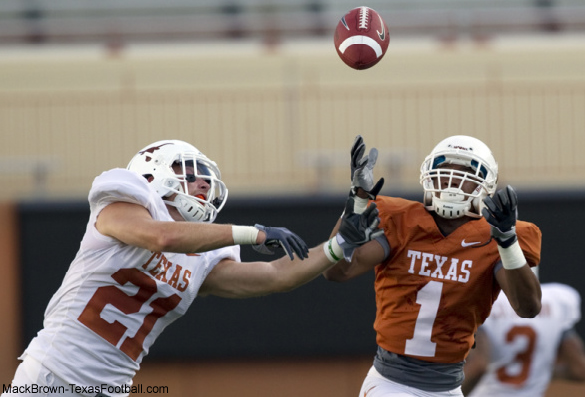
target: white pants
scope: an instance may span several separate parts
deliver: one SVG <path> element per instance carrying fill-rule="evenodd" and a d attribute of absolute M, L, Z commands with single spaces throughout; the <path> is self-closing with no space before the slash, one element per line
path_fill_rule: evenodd
<path fill-rule="evenodd" d="M 83 397 L 81 394 L 73 393 L 70 386 L 67 382 L 56 376 L 52 372 L 37 361 L 30 357 L 25 355 L 23 360 L 17 369 L 13 380 L 11 384 L 13 388 L 18 386 L 18 389 L 11 393 L 7 392 L 2 394 L 0 397 L 16 396 L 23 397 L 55 397 L 59 396 L 68 397 Z"/>
<path fill-rule="evenodd" d="M 437 392 L 431 392 L 422 390 L 409 386 L 394 382 L 384 377 L 372 366 L 367 375 L 362 385 L 360 392 L 359 397 L 384 397 L 388 396 L 395 397 L 454 397 L 464 397 L 460 387 L 449 391 Z"/>

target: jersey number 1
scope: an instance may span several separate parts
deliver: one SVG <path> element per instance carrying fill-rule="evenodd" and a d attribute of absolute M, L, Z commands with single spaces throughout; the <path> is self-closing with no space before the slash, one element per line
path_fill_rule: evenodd
<path fill-rule="evenodd" d="M 405 354 L 427 357 L 434 357 L 436 349 L 436 343 L 431 341 L 432 331 L 433 327 L 438 311 L 443 284 L 437 281 L 431 281 L 418 291 L 416 303 L 420 305 L 420 309 L 417 318 L 413 335 L 411 339 L 406 340 L 405 350 Z"/>
<path fill-rule="evenodd" d="M 157 292 L 156 282 L 146 274 L 134 268 L 126 268 L 119 270 L 112 274 L 112 278 L 122 286 L 129 282 L 139 288 L 136 294 L 130 296 L 115 286 L 104 286 L 98 288 L 79 317 L 78 320 L 113 345 L 117 346 L 128 328 L 118 321 L 109 322 L 103 319 L 100 315 L 106 305 L 110 304 L 125 314 L 138 313 L 143 304 Z M 133 337 L 127 337 L 118 348 L 136 362 L 143 350 L 143 342 L 154 326 L 157 320 L 176 307 L 182 299 L 176 293 L 168 297 L 155 299 L 150 304 L 153 310 L 144 317 L 141 326 Z"/>

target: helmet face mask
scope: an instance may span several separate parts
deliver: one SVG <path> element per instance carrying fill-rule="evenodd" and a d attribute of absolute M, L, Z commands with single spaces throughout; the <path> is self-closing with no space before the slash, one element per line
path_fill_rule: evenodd
<path fill-rule="evenodd" d="M 216 164 L 193 146 L 185 142 L 176 140 L 166 140 L 153 143 L 137 153 L 130 162 L 127 168 L 145 177 L 167 205 L 175 206 L 185 221 L 200 222 L 213 222 L 226 201 L 228 192 L 226 186 L 221 180 L 220 172 Z M 189 184 L 199 179 L 203 179 L 210 186 L 206 194 L 189 195 Z"/>
<path fill-rule="evenodd" d="M 481 217 L 481 211 L 483 207 L 483 199 L 494 194 L 496 189 L 498 172 L 498 166 L 489 148 L 478 139 L 466 136 L 452 136 L 440 142 L 425 159 L 421 166 L 420 182 L 424 190 L 424 204 L 429 211 L 434 211 L 443 218 L 454 219 L 466 216 L 477 218 Z"/>

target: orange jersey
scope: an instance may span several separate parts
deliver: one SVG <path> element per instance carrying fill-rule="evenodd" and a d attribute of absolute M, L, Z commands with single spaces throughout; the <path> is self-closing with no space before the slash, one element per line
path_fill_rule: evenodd
<path fill-rule="evenodd" d="M 500 291 L 493 270 L 500 259 L 495 240 L 490 241 L 490 226 L 484 218 L 468 222 L 446 237 L 439 230 L 432 216 L 421 203 L 404 199 L 379 196 L 376 201 L 380 214 L 381 224 L 391 248 L 390 256 L 375 268 L 375 285 L 377 313 L 374 325 L 378 345 L 388 351 L 431 362 L 444 363 L 455 363 L 463 361 L 474 343 L 474 333 L 489 315 L 492 305 Z M 539 228 L 531 223 L 518 221 L 516 227 L 519 243 L 530 266 L 535 266 L 540 262 L 541 233 Z"/>

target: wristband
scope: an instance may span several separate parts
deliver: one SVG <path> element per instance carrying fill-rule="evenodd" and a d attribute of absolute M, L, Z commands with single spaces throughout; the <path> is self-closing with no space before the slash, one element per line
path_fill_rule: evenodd
<path fill-rule="evenodd" d="M 520 268 L 528 263 L 527 262 L 518 242 L 518 240 L 511 245 L 507 248 L 504 248 L 498 245 L 498 249 L 502 263 L 503 267 L 507 270 L 512 270 Z"/>
<path fill-rule="evenodd" d="M 363 198 L 356 196 L 354 198 L 354 213 L 358 214 L 362 214 L 367 208 L 368 202 L 370 201 L 366 198 Z"/>
<path fill-rule="evenodd" d="M 232 233 L 234 244 L 239 245 L 249 244 L 253 245 L 257 244 L 256 242 L 259 231 L 260 230 L 256 228 L 251 226 L 238 226 L 232 225 Z"/>
<path fill-rule="evenodd" d="M 333 264 L 337 262 L 343 258 L 343 250 L 340 246 L 335 236 L 323 244 L 323 248 L 326 256 Z"/>

